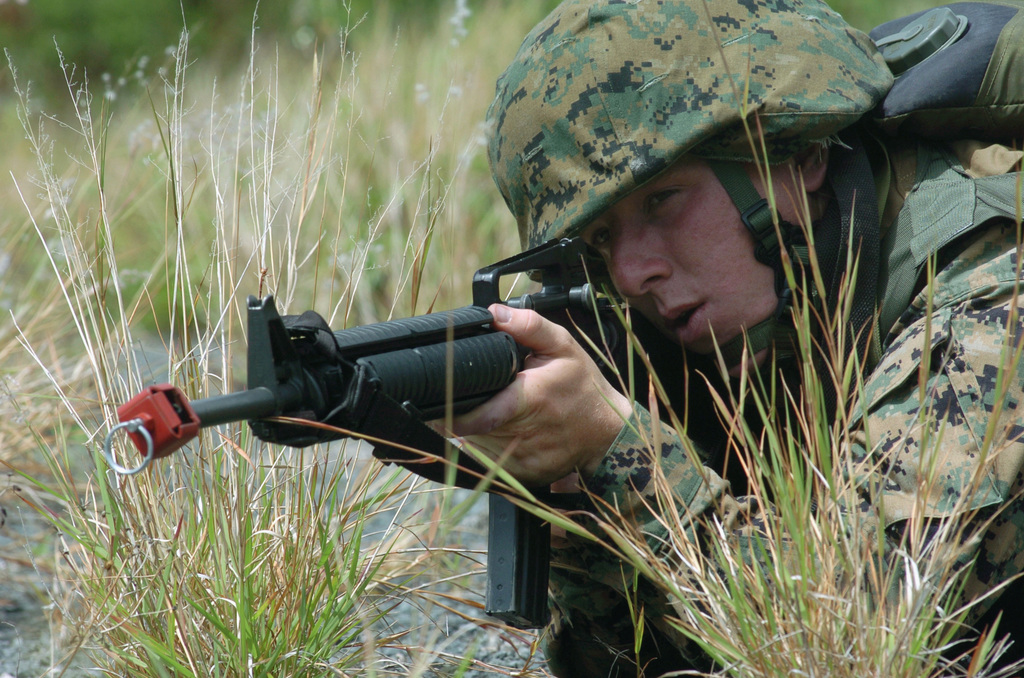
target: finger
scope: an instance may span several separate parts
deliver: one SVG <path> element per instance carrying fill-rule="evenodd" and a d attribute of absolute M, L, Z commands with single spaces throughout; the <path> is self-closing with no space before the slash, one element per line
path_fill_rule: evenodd
<path fill-rule="evenodd" d="M 554 482 L 551 486 L 551 491 L 557 493 L 571 493 L 580 491 L 579 474 L 574 472 Z"/>
<path fill-rule="evenodd" d="M 451 431 L 455 436 L 485 435 L 514 418 L 518 413 L 521 403 L 521 387 L 518 377 L 514 382 L 491 398 L 469 412 L 456 417 L 452 421 Z"/>
<path fill-rule="evenodd" d="M 550 535 L 550 544 L 552 549 L 561 549 L 568 548 L 571 544 L 567 531 L 563 528 L 558 526 L 552 525 Z"/>
<path fill-rule="evenodd" d="M 514 309 L 501 304 L 493 304 L 489 309 L 494 317 L 494 328 L 508 333 L 520 344 L 537 352 L 550 355 L 564 349 L 567 341 L 572 342 L 571 337 L 565 329 L 555 323 L 547 320 L 535 311 L 524 309 Z"/>

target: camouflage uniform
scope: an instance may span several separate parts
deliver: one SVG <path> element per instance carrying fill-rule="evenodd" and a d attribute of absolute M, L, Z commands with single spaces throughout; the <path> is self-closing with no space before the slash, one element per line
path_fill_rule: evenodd
<path fill-rule="evenodd" d="M 816 0 L 710 0 L 706 3 L 687 0 L 568 0 L 532 32 L 500 81 L 489 117 L 495 127 L 489 154 L 495 181 L 517 219 L 523 246 L 535 246 L 555 236 L 574 236 L 598 214 L 687 154 L 711 160 L 788 159 L 812 142 L 829 140 L 859 122 L 888 92 L 893 77 L 869 40 Z M 907 252 L 921 260 L 938 251 L 942 265 L 928 294 L 922 291 L 896 310 L 902 312 L 878 342 L 874 368 L 865 377 L 860 417 L 852 423 L 853 465 L 842 470 L 862 492 L 846 511 L 861 514 L 859 524 L 883 534 L 894 549 L 901 527 L 912 516 L 943 517 L 976 509 L 992 521 L 964 558 L 974 562 L 965 594 L 975 596 L 1024 569 L 1024 503 L 1018 499 L 1022 489 L 1024 361 L 1008 361 L 1006 351 L 1024 339 L 1017 273 L 1019 246 L 1018 225 L 984 212 L 971 177 L 1004 175 L 1020 165 L 1021 155 L 1002 147 L 963 142 L 945 146 L 887 140 L 878 143 L 871 167 L 882 233 L 906 233 Z M 657 554 L 666 530 L 649 508 L 659 506 L 652 481 L 654 465 L 671 484 L 680 515 L 690 520 L 693 539 L 701 540 L 705 516 L 726 515 L 737 534 L 758 526 L 762 509 L 754 502 L 731 496 L 729 482 L 694 464 L 675 431 L 660 424 L 658 455 L 651 454 L 652 416 L 639 405 L 587 487 L 638 525 Z M 560 676 L 632 675 L 635 627 L 623 582 L 632 576 L 601 547 L 572 537 L 555 551 L 551 573 L 553 620 L 546 647 L 553 671 Z M 647 620 L 644 656 L 648 676 L 701 664 L 701 659 L 664 621 L 672 612 L 663 596 L 641 579 L 636 595 L 645 606 Z M 902 292 L 891 280 L 898 251 L 883 247 L 878 272 L 878 308 Z M 932 410 L 941 439 L 931 458 L 922 461 L 921 411 Z M 935 479 L 926 497 L 919 491 L 926 467 Z M 762 133 L 764 148 L 751 149 L 749 129 Z M 925 355 L 931 358 L 922 389 L 920 366 Z M 973 487 L 975 469 L 986 468 L 978 487 Z"/>
<path fill-rule="evenodd" d="M 887 338 L 881 360 L 865 381 L 863 406 L 867 414 L 855 430 L 853 458 L 862 463 L 846 472 L 862 476 L 863 502 L 851 508 L 864 514 L 851 522 L 868 529 L 886 527 L 887 546 L 895 549 L 902 535 L 901 524 L 912 517 L 944 517 L 955 511 L 998 509 L 997 518 L 963 558 L 976 563 L 966 583 L 966 595 L 975 597 L 1024 570 L 1024 476 L 1021 472 L 1024 456 L 1024 360 L 1010 361 L 1004 353 L 1024 339 L 1024 299 L 1019 298 L 1017 225 L 1003 222 L 979 232 L 936 277 L 931 300 L 924 291 L 916 297 Z M 622 590 L 629 574 L 601 548 L 571 537 L 571 545 L 555 551 L 551 576 L 555 620 L 547 650 L 557 676 L 634 675 L 633 625 Z M 649 448 L 651 417 L 639 406 L 633 420 L 623 430 L 587 487 L 636 522 L 657 554 L 666 528 L 648 509 L 659 504 L 653 484 Z M 732 515 L 730 526 L 739 533 L 759 525 L 758 504 L 730 496 L 728 484 L 706 468 L 696 469 L 673 430 L 662 425 L 659 467 L 671 483 L 675 499 L 693 519 L 694 539 L 703 540 L 704 519 L 717 515 Z M 650 665 L 646 676 L 701 663 L 701 658 L 664 621 L 665 603 L 656 592 L 640 590 L 651 629 L 646 657 L 664 661 Z M 921 452 L 930 436 L 920 430 L 919 416 L 928 407 L 937 418 L 932 435 L 933 458 L 922 462 Z M 967 504 L 957 503 L 974 481 L 973 472 L 987 457 L 996 459 Z M 922 402 L 918 368 L 927 353 L 932 359 Z M 918 486 L 929 472 L 939 481 L 927 483 L 929 494 L 922 498 Z M 1001 365 L 1010 365 L 1001 390 L 994 381 Z M 986 606 L 979 606 L 974 621 Z"/>

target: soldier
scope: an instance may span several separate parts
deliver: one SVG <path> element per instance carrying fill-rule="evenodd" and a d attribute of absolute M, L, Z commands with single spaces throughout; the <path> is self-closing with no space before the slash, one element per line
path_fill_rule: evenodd
<path fill-rule="evenodd" d="M 849 248 L 860 257 L 847 337 L 866 360 L 862 419 L 854 422 L 855 458 L 875 470 L 857 510 L 894 545 L 912 516 L 945 520 L 970 510 L 1000 516 L 971 547 L 967 594 L 974 597 L 1020 572 L 1024 561 L 1022 482 L 1024 365 L 1005 361 L 1004 350 L 1023 340 L 1017 261 L 1020 245 L 1013 187 L 1022 154 L 1002 145 L 963 140 L 942 143 L 881 133 L 870 116 L 893 86 L 893 74 L 870 39 L 816 0 L 567 0 L 531 32 L 499 82 L 489 117 L 493 130 L 489 153 L 494 178 L 517 221 L 523 247 L 578 234 L 602 254 L 617 294 L 688 354 L 708 356 L 720 349 L 731 376 L 783 362 L 792 334 L 789 307 L 803 291 L 789 289 L 782 260 L 806 263 L 810 229 L 827 290 L 815 303 L 835 312 Z M 649 533 L 653 552 L 664 529 L 650 510 L 656 505 L 649 466 L 658 463 L 688 514 L 707 517 L 742 500 L 743 480 L 719 478 L 720 462 L 709 448 L 704 470 L 695 467 L 675 430 L 663 429 L 660 459 L 655 460 L 642 441 L 656 425 L 648 411 L 616 390 L 566 332 L 531 312 L 494 306 L 495 325 L 534 351 L 515 384 L 455 423 L 454 434 L 467 436 L 527 484 L 581 485 Z M 552 672 L 561 676 L 628 675 L 635 635 L 615 563 L 597 546 L 569 537 L 557 543 L 551 574 L 552 621 L 546 647 Z M 698 660 L 664 622 L 665 610 L 651 593 L 641 663 L 649 675 L 690 667 Z M 942 428 L 937 482 L 921 484 L 920 436 L 907 436 L 922 408 L 932 407 Z M 1000 453 L 981 487 L 969 487 L 989 427 Z M 680 381 L 683 361 L 658 368 L 662 382 Z M 938 261 L 932 281 L 924 274 L 928 258 Z M 1012 587 L 991 610 L 1020 593 Z M 923 355 L 940 357 L 918 372 Z M 992 210 L 993 194 L 1010 207 Z M 757 526 L 756 510 L 739 522 Z M 996 387 L 1000 370 L 1008 387 Z"/>

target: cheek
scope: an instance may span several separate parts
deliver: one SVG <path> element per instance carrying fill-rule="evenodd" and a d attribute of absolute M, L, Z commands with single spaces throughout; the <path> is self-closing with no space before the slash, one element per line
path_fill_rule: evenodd
<path fill-rule="evenodd" d="M 773 269 L 758 262 L 754 255 L 754 245 L 744 229 L 743 231 L 730 233 L 731 237 L 721 240 L 717 247 L 713 246 L 714 255 L 703 281 L 716 287 L 721 316 L 729 324 L 752 326 L 774 312 L 777 306 L 777 296 L 775 290 L 775 275 Z M 745 228 L 740 224 L 739 229 Z"/>
<path fill-rule="evenodd" d="M 730 276 L 732 287 L 728 294 L 733 299 L 742 299 L 746 302 L 733 305 L 736 318 L 743 324 L 749 327 L 765 319 L 776 310 L 778 298 L 775 289 L 775 276 L 773 270 L 752 259 L 746 268 L 735 267 L 736 275 Z"/>
<path fill-rule="evenodd" d="M 603 257 L 607 273 L 611 279 L 613 287 L 622 294 L 626 280 L 625 276 L 627 272 L 626 265 L 624 257 L 616 256 L 613 254 L 607 254 Z"/>

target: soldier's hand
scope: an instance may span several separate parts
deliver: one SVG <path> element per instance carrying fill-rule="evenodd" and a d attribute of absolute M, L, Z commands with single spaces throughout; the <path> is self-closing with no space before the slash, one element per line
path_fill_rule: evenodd
<path fill-rule="evenodd" d="M 631 402 L 608 383 L 595 363 L 565 329 L 532 311 L 513 309 L 503 305 L 494 305 L 490 309 L 495 318 L 493 327 L 508 333 L 519 343 L 532 351 L 514 382 L 487 402 L 454 420 L 451 433 L 466 438 L 468 442 L 502 464 L 515 477 L 529 486 L 547 485 L 577 471 L 585 478 L 593 473 L 631 412 Z"/>

